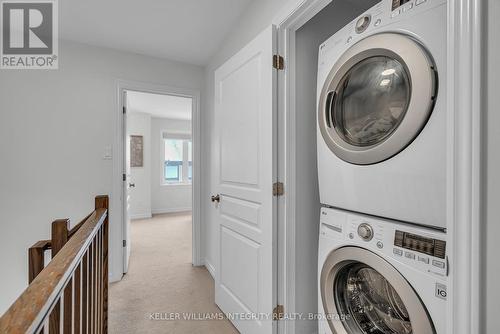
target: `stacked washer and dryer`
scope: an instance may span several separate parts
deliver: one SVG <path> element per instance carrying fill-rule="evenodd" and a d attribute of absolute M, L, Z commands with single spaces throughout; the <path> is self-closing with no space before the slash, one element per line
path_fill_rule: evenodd
<path fill-rule="evenodd" d="M 383 0 L 339 31 L 320 46 L 318 70 L 318 164 L 321 210 L 318 271 L 319 287 L 320 334 L 393 334 L 441 334 L 446 332 L 446 291 L 448 272 L 446 245 L 447 130 L 446 89 L 447 0 Z"/>

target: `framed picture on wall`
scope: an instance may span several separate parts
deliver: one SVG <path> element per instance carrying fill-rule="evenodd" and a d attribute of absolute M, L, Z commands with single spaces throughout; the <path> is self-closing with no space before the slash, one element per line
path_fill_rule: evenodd
<path fill-rule="evenodd" d="M 144 143 L 143 136 L 137 135 L 131 135 L 130 138 L 130 167 L 143 167 L 144 153 Z"/>

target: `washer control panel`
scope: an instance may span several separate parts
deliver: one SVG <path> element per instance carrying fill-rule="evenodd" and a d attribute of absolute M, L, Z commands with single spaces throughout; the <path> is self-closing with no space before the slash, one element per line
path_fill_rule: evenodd
<path fill-rule="evenodd" d="M 392 258 L 398 262 L 403 263 L 414 268 L 442 278 L 448 276 L 448 268 L 446 252 L 446 234 L 435 230 L 417 226 L 345 211 L 323 207 L 321 211 L 320 237 L 324 237 L 334 240 L 338 240 L 339 244 L 354 245 L 365 248 L 377 253 L 386 258 Z"/>

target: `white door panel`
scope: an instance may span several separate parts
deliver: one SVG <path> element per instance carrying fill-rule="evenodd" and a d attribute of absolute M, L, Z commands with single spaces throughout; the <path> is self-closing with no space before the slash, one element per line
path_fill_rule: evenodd
<path fill-rule="evenodd" d="M 233 324 L 244 334 L 271 334 L 276 327 L 271 318 L 273 308 L 276 304 L 276 239 L 276 201 L 272 193 L 272 185 L 276 178 L 276 110 L 275 106 L 276 78 L 276 70 L 272 66 L 272 59 L 275 49 L 275 27 L 269 27 L 215 72 L 215 128 L 218 147 L 218 156 L 216 170 L 216 191 L 220 196 L 220 203 L 216 206 L 217 228 L 216 302 L 225 313 L 263 314 L 260 318 L 252 320 L 233 320 Z"/>

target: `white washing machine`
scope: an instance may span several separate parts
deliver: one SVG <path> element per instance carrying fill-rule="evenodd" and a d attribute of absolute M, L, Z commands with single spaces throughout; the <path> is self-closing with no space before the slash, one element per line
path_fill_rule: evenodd
<path fill-rule="evenodd" d="M 447 291 L 447 275 L 446 234 L 435 230 L 381 219 L 336 209 L 322 208 L 319 247 L 319 334 L 440 334 L 446 333 Z"/>
<path fill-rule="evenodd" d="M 339 31 L 319 47 L 318 92 L 318 160 L 320 196 L 321 203 L 329 206 L 444 229 L 446 228 L 446 207 L 447 115 L 446 60 L 447 0 L 383 0 Z"/>

